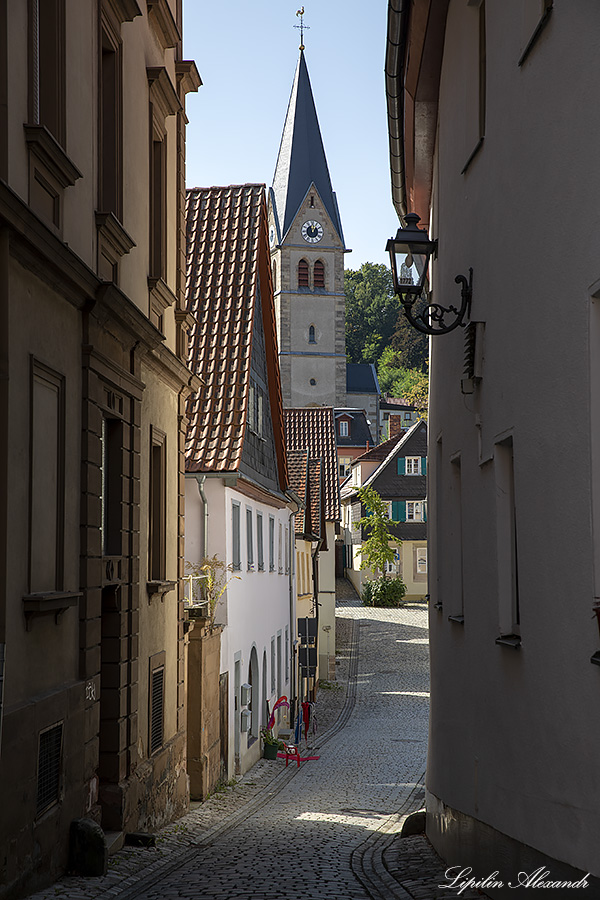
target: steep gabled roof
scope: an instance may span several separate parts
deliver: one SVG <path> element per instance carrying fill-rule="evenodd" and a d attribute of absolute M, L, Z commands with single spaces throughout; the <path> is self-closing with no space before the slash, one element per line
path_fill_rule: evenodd
<path fill-rule="evenodd" d="M 389 456 L 391 452 L 405 435 L 400 433 L 377 445 L 352 461 L 352 465 L 359 462 L 376 461 L 383 461 Z"/>
<path fill-rule="evenodd" d="M 374 365 L 365 363 L 360 364 L 348 363 L 346 366 L 346 389 L 347 393 L 362 393 L 381 394 L 376 371 Z"/>
<path fill-rule="evenodd" d="M 311 459 L 322 459 L 325 518 L 329 521 L 336 521 L 340 519 L 340 500 L 336 442 L 333 407 L 309 407 L 284 409 L 285 422 L 286 444 L 288 450 L 308 449 Z"/>
<path fill-rule="evenodd" d="M 340 418 L 346 418 L 350 421 L 349 436 L 340 436 L 336 427 L 336 436 L 338 447 L 360 447 L 370 445 L 374 443 L 368 420 L 364 409 L 352 408 L 335 408 L 334 413 L 336 421 Z"/>
<path fill-rule="evenodd" d="M 371 486 L 405 446 L 409 444 L 414 435 L 422 428 L 427 429 L 427 423 L 423 420 L 419 420 L 405 432 L 391 438 L 359 457 L 352 461 L 352 467 L 359 463 L 368 461 L 381 462 L 361 485 L 362 487 Z M 344 484 L 343 496 L 345 500 L 355 495 L 357 488 L 346 480 Z"/>
<path fill-rule="evenodd" d="M 301 50 L 294 79 L 273 180 L 273 204 L 279 231 L 279 241 L 284 239 L 310 187 L 314 185 L 343 244 L 344 240 L 336 199 L 332 187 L 310 82 L 303 51 Z"/>
<path fill-rule="evenodd" d="M 240 186 L 196 188 L 187 191 L 187 308 L 194 318 L 189 341 L 189 365 L 193 372 L 203 379 L 203 387 L 188 403 L 187 414 L 189 422 L 186 443 L 186 472 L 237 472 L 241 461 L 248 411 L 253 332 L 259 290 L 267 361 L 269 397 L 281 490 L 287 489 L 287 472 L 272 282 L 268 248 L 265 185 L 248 184 Z"/>

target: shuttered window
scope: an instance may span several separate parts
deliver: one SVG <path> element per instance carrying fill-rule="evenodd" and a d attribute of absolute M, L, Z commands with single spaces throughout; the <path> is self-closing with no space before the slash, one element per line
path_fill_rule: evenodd
<path fill-rule="evenodd" d="M 401 522 L 406 522 L 406 503 L 403 501 L 392 501 L 391 508 L 391 517 L 394 521 Z"/>
<path fill-rule="evenodd" d="M 314 277 L 314 289 L 325 289 L 325 271 L 323 262 L 321 260 L 317 260 L 314 265 L 313 275 Z"/>
<path fill-rule="evenodd" d="M 164 727 L 164 665 L 153 670 L 151 674 L 150 720 L 150 755 L 156 751 L 163 745 Z"/>
<path fill-rule="evenodd" d="M 309 288 L 309 266 L 307 260 L 301 259 L 298 265 L 298 288 Z"/>
<path fill-rule="evenodd" d="M 232 556 L 233 568 L 238 571 L 241 567 L 241 557 L 240 534 L 240 529 L 241 525 L 240 520 L 240 503 L 232 502 Z"/>

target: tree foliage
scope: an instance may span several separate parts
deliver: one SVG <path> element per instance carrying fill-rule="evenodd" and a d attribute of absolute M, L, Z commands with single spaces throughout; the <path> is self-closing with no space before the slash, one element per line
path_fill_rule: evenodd
<path fill-rule="evenodd" d="M 390 344 L 397 328 L 398 310 L 398 301 L 393 292 L 391 272 L 385 265 L 366 262 L 357 270 L 345 270 L 346 319 L 346 348 L 348 361 L 355 363 L 377 363 L 385 347 Z"/>
<path fill-rule="evenodd" d="M 427 364 L 424 372 L 417 368 L 406 368 L 403 364 L 403 354 L 389 346 L 382 352 L 377 369 L 378 379 L 382 392 L 395 397 L 401 397 L 412 403 L 421 414 L 426 415 L 428 399 L 428 379 Z"/>
<path fill-rule="evenodd" d="M 368 534 L 367 538 L 363 541 L 359 551 L 363 558 L 359 569 L 371 569 L 380 571 L 385 578 L 386 572 L 386 563 L 392 563 L 395 559 L 395 552 L 390 546 L 390 541 L 396 540 L 389 530 L 389 526 L 397 523 L 389 517 L 386 504 L 378 493 L 370 486 L 358 488 L 357 494 L 361 502 L 367 511 L 367 515 L 361 517 L 355 526 L 364 528 Z"/>

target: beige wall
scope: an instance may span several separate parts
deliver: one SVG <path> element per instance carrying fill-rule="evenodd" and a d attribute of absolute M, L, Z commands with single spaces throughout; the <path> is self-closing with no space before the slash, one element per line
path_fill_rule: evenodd
<path fill-rule="evenodd" d="M 464 100 L 472 18 L 478 11 L 474 5 L 450 3 L 443 56 L 431 234 L 440 241 L 433 273 L 433 295 L 452 297 L 454 276 L 474 268 L 472 318 L 485 324 L 483 378 L 471 396 L 460 394 L 464 348 L 461 330 L 433 341 L 431 364 L 429 479 L 430 589 L 432 602 L 444 605 L 431 616 L 431 730 L 427 780 L 431 798 L 430 837 L 446 859 L 457 835 L 452 822 L 469 822 L 461 852 L 475 866 L 479 822 L 495 832 L 496 854 L 482 860 L 496 868 L 499 850 L 511 840 L 600 876 L 597 851 L 600 817 L 591 799 L 600 789 L 593 748 L 600 740 L 597 706 L 597 668 L 589 660 L 599 647 L 597 625 L 592 616 L 596 577 L 590 484 L 597 485 L 598 422 L 594 407 L 598 356 L 595 289 L 600 269 L 592 236 L 597 230 L 600 179 L 595 161 L 600 133 L 593 83 L 585 75 L 600 23 L 600 10 L 583 1 L 555 5 L 550 20 L 523 66 L 517 64 L 525 43 L 521 3 L 485 4 L 487 77 L 485 140 L 464 174 L 472 143 L 465 142 L 472 110 Z M 519 622 L 515 622 L 510 571 L 516 567 L 507 549 L 506 480 L 501 470 L 511 441 L 517 533 Z M 495 642 L 510 625 L 522 642 L 519 650 Z M 448 607 L 455 609 L 459 591 L 464 613 L 464 628 L 447 619 Z M 568 284 L 556 276 L 567 259 Z M 462 526 L 455 527 L 460 506 Z"/>

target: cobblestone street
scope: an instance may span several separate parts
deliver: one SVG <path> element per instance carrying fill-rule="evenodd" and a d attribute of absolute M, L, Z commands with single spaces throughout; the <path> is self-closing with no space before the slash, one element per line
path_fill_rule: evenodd
<path fill-rule="evenodd" d="M 449 895 L 439 888 L 445 869 L 423 836 L 399 837 L 404 818 L 423 807 L 429 705 L 427 611 L 423 604 L 409 604 L 400 610 L 364 609 L 355 594 L 342 586 L 338 594 L 338 682 L 320 689 L 317 706 L 318 730 L 300 750 L 309 749 L 321 758 L 286 768 L 283 760 L 261 761 L 235 785 L 217 793 L 159 834 L 156 848 L 125 848 L 111 858 L 106 878 L 64 878 L 49 889 L 32 895 L 37 900 L 88 900 L 103 898 L 158 900 L 205 898 L 212 900 L 313 900 L 326 897 L 338 900 L 405 900 L 409 897 L 428 900 Z M 464 890 L 462 900 L 483 896 Z"/>

